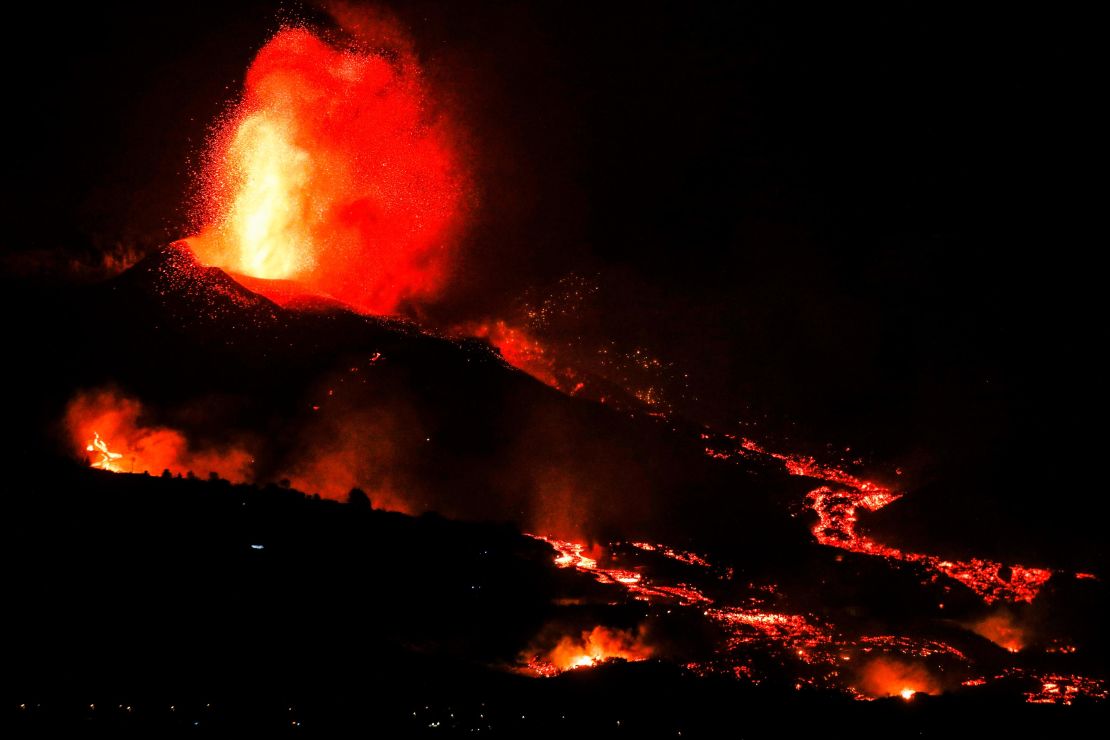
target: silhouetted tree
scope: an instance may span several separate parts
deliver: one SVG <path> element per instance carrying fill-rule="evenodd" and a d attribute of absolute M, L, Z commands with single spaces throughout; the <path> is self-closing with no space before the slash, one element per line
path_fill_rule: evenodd
<path fill-rule="evenodd" d="M 167 468 L 166 467 L 161 474 L 161 478 L 166 479 L 172 478 L 173 477 L 171 471 Z"/>
<path fill-rule="evenodd" d="M 351 489 L 348 494 L 347 503 L 353 507 L 360 509 L 372 509 L 372 504 L 370 498 L 361 488 L 356 487 Z"/>

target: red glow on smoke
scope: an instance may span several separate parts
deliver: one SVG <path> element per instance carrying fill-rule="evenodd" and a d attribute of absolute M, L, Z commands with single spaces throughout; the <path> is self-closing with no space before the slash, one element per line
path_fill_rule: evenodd
<path fill-rule="evenodd" d="M 1010 613 L 1003 611 L 987 616 L 968 625 L 971 630 L 1001 647 L 1011 652 L 1018 652 L 1025 646 L 1026 642 L 1025 630 Z"/>
<path fill-rule="evenodd" d="M 582 384 L 574 382 L 575 373 L 569 368 L 560 368 L 550 350 L 537 339 L 521 327 L 511 325 L 503 320 L 495 320 L 458 327 L 452 332 L 459 335 L 475 337 L 484 340 L 497 350 L 508 364 L 527 373 L 547 385 L 573 395 L 580 389 Z"/>
<path fill-rule="evenodd" d="M 878 698 L 899 696 L 906 700 L 910 700 L 918 693 L 936 694 L 942 692 L 942 687 L 926 668 L 918 664 L 886 658 L 878 658 L 866 664 L 860 672 L 858 689 L 868 698 Z"/>
<path fill-rule="evenodd" d="M 252 459 L 247 451 L 234 447 L 222 449 L 198 449 L 190 445 L 184 433 L 178 430 L 145 422 L 140 401 L 109 390 L 79 393 L 68 405 L 64 424 L 74 449 L 84 451 L 91 466 L 110 471 L 158 474 L 165 470 L 183 475 L 191 472 L 205 477 L 214 472 L 231 481 L 242 482 L 249 478 Z"/>
<path fill-rule="evenodd" d="M 74 451 L 92 467 L 117 473 L 160 473 L 165 470 L 175 475 L 207 477 L 212 473 L 236 483 L 259 482 L 255 475 L 253 456 L 246 446 L 227 443 L 199 445 L 185 431 L 150 422 L 140 401 L 107 388 L 78 394 L 68 405 L 64 425 Z M 389 475 L 396 449 L 390 440 L 394 429 L 387 415 L 321 414 L 308 429 L 304 440 L 281 468 L 273 472 L 274 479 L 285 479 L 293 489 L 344 502 L 353 488 L 363 489 L 377 508 L 412 513 L 412 507 L 396 489 Z M 368 357 L 368 364 L 374 364 L 381 355 Z"/>
<path fill-rule="evenodd" d="M 279 32 L 259 52 L 248 71 L 241 102 L 214 138 L 204 175 L 203 231 L 188 242 L 202 263 L 254 278 L 297 282 L 304 292 L 331 297 L 368 312 L 391 313 L 407 301 L 432 298 L 446 281 L 452 237 L 462 214 L 462 178 L 443 118 L 432 116 L 419 65 L 398 30 L 387 20 L 346 18 L 364 46 L 340 48 L 328 44 L 306 29 L 288 28 Z M 265 291 L 264 282 L 251 287 Z"/>
<path fill-rule="evenodd" d="M 597 626 L 590 630 L 586 630 L 577 635 L 565 635 L 546 654 L 533 656 L 528 662 L 529 668 L 540 675 L 551 676 L 564 671 L 592 667 L 608 660 L 619 659 L 631 662 L 645 660 L 651 657 L 653 650 L 644 642 L 644 632 L 642 628 L 634 633 L 628 630 L 611 629 L 603 626 Z"/>

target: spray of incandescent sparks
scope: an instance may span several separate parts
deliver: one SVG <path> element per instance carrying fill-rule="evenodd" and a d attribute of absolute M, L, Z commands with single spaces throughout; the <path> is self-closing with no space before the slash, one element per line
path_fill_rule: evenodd
<path fill-rule="evenodd" d="M 331 297 L 364 311 L 392 314 L 406 301 L 426 300 L 443 288 L 455 232 L 462 218 L 465 184 L 445 118 L 432 110 L 417 58 L 394 22 L 380 16 L 356 18 L 346 12 L 338 19 L 349 37 L 344 45 L 331 45 L 306 28 L 283 28 L 260 50 L 248 70 L 242 100 L 214 136 L 202 175 L 203 193 L 198 209 L 203 230 L 187 242 L 202 263 L 253 278 L 296 282 L 301 292 Z M 253 282 L 252 289 L 266 292 L 265 282 Z"/>

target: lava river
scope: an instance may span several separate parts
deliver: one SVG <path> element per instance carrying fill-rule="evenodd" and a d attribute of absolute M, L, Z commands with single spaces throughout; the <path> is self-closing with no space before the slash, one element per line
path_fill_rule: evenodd
<path fill-rule="evenodd" d="M 791 608 L 792 600 L 774 583 L 739 583 L 733 568 L 714 565 L 707 557 L 654 542 L 616 542 L 603 549 L 533 534 L 554 548 L 556 566 L 575 570 L 623 594 L 620 604 L 642 603 L 646 619 L 680 610 L 706 623 L 721 635 L 711 655 L 682 663 L 697 675 L 728 675 L 755 684 L 788 678 L 796 690 L 820 689 L 838 691 L 865 700 L 895 696 L 910 702 L 918 693 L 969 692 L 999 681 L 1020 687 L 1027 702 L 1071 704 L 1075 699 L 1103 700 L 1108 696 L 1105 680 L 1061 671 L 1046 671 L 1035 661 L 1022 661 L 1019 648 L 994 638 L 1014 656 L 1006 663 L 969 654 L 970 650 L 913 630 L 914 634 L 872 634 L 856 626 L 835 624 L 822 615 Z M 757 457 L 777 459 L 792 474 L 814 479 L 817 485 L 805 497 L 804 506 L 817 520 L 811 531 L 819 545 L 880 559 L 892 568 L 909 567 L 924 584 L 947 583 L 946 590 L 968 588 L 984 605 L 1032 603 L 1054 571 L 977 559 L 954 561 L 927 554 L 908 552 L 875 541 L 858 531 L 856 513 L 861 507 L 872 512 L 900 498 L 897 492 L 809 458 L 769 452 L 750 440 L 705 433 L 706 454 L 723 461 Z M 543 677 L 561 672 L 547 655 L 527 655 L 526 669 Z M 600 662 L 596 656 L 569 665 L 568 669 L 588 668 Z M 1090 580 L 1088 573 L 1058 575 Z M 1074 646 L 1041 652 L 1075 652 Z M 609 657 L 630 660 L 645 659 L 615 654 Z M 731 594 L 727 599 L 714 596 L 722 591 Z M 676 566 L 685 577 L 675 580 Z"/>

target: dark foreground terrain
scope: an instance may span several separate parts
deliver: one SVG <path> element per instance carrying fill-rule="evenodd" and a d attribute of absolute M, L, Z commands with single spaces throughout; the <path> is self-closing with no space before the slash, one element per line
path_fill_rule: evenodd
<path fill-rule="evenodd" d="M 529 737 L 614 735 L 632 737 L 763 737 L 804 732 L 843 737 L 1075 734 L 1105 719 L 1105 704 L 1029 705 L 1011 690 L 861 702 L 830 692 L 794 689 L 786 675 L 756 685 L 698 675 L 666 661 L 614 662 L 548 679 L 527 676 L 509 669 L 540 627 L 564 605 L 596 596 L 603 587 L 553 565 L 549 547 L 506 526 L 458 523 L 435 516 L 407 517 L 366 506 L 318 500 L 281 487 L 259 489 L 220 481 L 117 475 L 41 460 L 18 470 L 6 497 L 4 523 L 5 643 L 0 721 L 19 735 L 93 731 L 147 737 L 208 730 L 297 735 L 348 734 Z"/>
<path fill-rule="evenodd" d="M 976 518 L 976 537 L 941 538 L 897 513 L 901 503 L 860 519 L 890 537 L 1005 558 L 1005 562 L 1058 569 L 1032 603 L 992 605 L 953 580 L 917 566 L 816 544 L 805 493 L 826 482 L 788 474 L 779 460 L 760 454 L 711 459 L 699 426 L 647 416 L 612 396 L 606 404 L 564 395 L 512 368 L 484 343 L 436 337 L 402 321 L 361 316 L 330 306 L 281 308 L 171 246 L 109 282 L 73 287 L 23 280 L 2 292 L 12 323 L 8 415 L 0 437 L 10 457 L 5 471 L 2 568 L 5 628 L 0 721 L 24 734 L 93 731 L 155 738 L 181 732 L 420 735 L 703 737 L 814 734 L 855 737 L 1074 734 L 1105 717 L 1105 638 L 1101 622 L 1106 610 L 1099 541 L 1050 528 L 1050 540 L 1015 546 L 1016 531 Z M 63 418 L 74 395 L 106 386 L 142 401 L 144 423 L 179 428 L 192 443 L 218 450 L 249 441 L 256 485 L 235 485 L 200 468 L 187 477 L 113 474 L 89 469 Z M 381 484 L 421 517 L 388 512 L 376 489 L 348 504 L 304 494 L 286 480 L 338 441 L 354 441 L 345 452 L 384 471 Z M 528 668 L 530 656 L 596 627 L 650 635 L 648 660 L 610 662 L 544 679 Z M 878 656 L 927 666 L 944 695 L 856 701 L 857 669 Z M 601 570 L 630 573 L 631 586 L 554 563 L 556 551 L 522 531 L 608 546 Z M 1014 653 L 969 628 L 976 620 L 1015 614 L 1029 647 Z M 1057 675 L 1092 681 L 1068 706 L 1026 703 Z M 708 555 L 713 567 L 694 567 L 632 546 L 637 539 Z M 956 503 L 952 518 L 975 513 Z"/>

